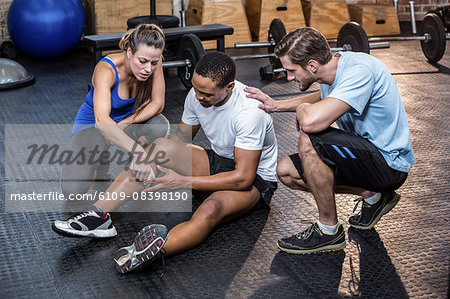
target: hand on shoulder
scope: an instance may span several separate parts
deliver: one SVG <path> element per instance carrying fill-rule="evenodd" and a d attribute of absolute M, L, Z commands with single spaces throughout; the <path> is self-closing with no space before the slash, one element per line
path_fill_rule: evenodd
<path fill-rule="evenodd" d="M 275 112 L 276 110 L 276 102 L 266 94 L 264 93 L 259 89 L 254 87 L 248 86 L 244 88 L 244 91 L 247 92 L 247 97 L 252 98 L 258 100 L 262 102 L 258 107 L 263 110 L 264 110 L 269 113 Z"/>

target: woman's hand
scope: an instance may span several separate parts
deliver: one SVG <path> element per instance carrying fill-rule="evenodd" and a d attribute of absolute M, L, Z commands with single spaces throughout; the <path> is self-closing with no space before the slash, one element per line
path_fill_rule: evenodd
<path fill-rule="evenodd" d="M 142 191 L 144 192 L 165 191 L 169 190 L 188 189 L 192 189 L 192 182 L 190 177 L 186 177 L 181 175 L 174 171 L 174 170 L 157 165 L 158 171 L 165 173 L 165 175 L 161 177 L 154 178 L 150 180 L 145 181 L 145 183 L 148 187 Z"/>
<path fill-rule="evenodd" d="M 132 161 L 132 165 L 130 165 L 130 169 L 134 172 L 133 173 L 137 180 L 143 182 L 148 180 L 151 173 L 153 172 L 149 158 L 146 153 L 142 146 L 138 145 L 136 149 L 132 152 L 133 156 Z"/>

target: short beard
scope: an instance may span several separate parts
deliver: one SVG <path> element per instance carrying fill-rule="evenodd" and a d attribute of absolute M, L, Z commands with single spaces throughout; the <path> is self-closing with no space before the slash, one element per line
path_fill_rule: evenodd
<path fill-rule="evenodd" d="M 315 75 L 309 74 L 311 75 L 301 81 L 301 86 L 299 86 L 299 87 L 302 92 L 308 90 L 311 86 L 316 80 L 316 79 Z"/>

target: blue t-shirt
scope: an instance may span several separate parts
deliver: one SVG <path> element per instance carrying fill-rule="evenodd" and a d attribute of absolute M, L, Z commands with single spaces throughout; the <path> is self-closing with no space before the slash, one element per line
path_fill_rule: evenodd
<path fill-rule="evenodd" d="M 364 53 L 350 52 L 341 52 L 334 81 L 332 85 L 320 84 L 321 98 L 332 97 L 345 102 L 352 107 L 336 121 L 340 129 L 367 139 L 377 147 L 390 167 L 398 171 L 407 172 L 415 162 L 406 115 L 398 89 L 392 76 L 384 64 L 374 57 Z"/>
<path fill-rule="evenodd" d="M 107 62 L 114 68 L 116 75 L 116 79 L 114 84 L 111 90 L 111 106 L 110 117 L 117 123 L 124 119 L 133 112 L 135 101 L 135 97 L 128 99 L 124 99 L 120 98 L 118 94 L 119 78 L 117 70 L 115 64 L 109 58 L 105 57 L 100 60 Z M 80 107 L 76 116 L 72 130 L 72 135 L 79 131 L 95 126 L 95 118 L 93 104 L 94 87 L 91 81 L 91 86 L 90 90 L 86 96 L 84 103 Z"/>

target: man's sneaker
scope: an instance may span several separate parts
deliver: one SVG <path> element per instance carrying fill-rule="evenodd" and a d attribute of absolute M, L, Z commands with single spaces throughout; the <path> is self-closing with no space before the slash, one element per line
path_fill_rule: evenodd
<path fill-rule="evenodd" d="M 374 204 L 370 204 L 364 201 L 364 199 L 360 199 L 355 206 L 354 211 L 355 211 L 360 201 L 362 201 L 362 207 L 359 213 L 350 217 L 349 222 L 351 226 L 358 229 L 367 230 L 371 229 L 375 226 L 382 216 L 388 213 L 392 209 L 393 209 L 400 199 L 400 195 L 393 191 L 385 193 L 382 193 L 378 201 Z"/>
<path fill-rule="evenodd" d="M 153 224 L 142 229 L 136 236 L 133 243 L 129 246 L 120 248 L 114 255 L 114 259 L 116 270 L 120 273 L 126 273 L 136 269 L 136 268 L 141 267 L 145 264 L 149 264 L 154 258 L 163 248 L 168 236 L 168 231 L 165 225 Z"/>
<path fill-rule="evenodd" d="M 56 220 L 52 225 L 52 229 L 57 233 L 64 236 L 71 237 L 82 237 L 105 238 L 113 237 L 117 235 L 117 231 L 113 225 L 109 213 L 105 213 L 99 212 L 92 210 L 82 213 L 76 214 L 70 217 L 66 221 Z"/>
<path fill-rule="evenodd" d="M 283 251 L 296 254 L 303 254 L 316 253 L 326 251 L 334 251 L 343 249 L 346 245 L 345 238 L 345 234 L 342 225 L 339 224 L 335 234 L 331 235 L 324 234 L 319 227 L 317 223 L 314 223 L 304 231 L 291 237 L 282 239 L 278 241 L 277 246 Z"/>

